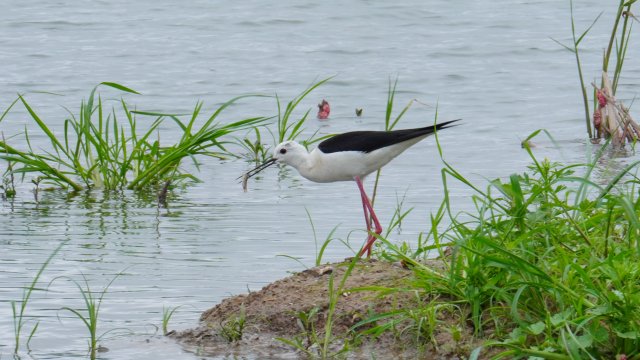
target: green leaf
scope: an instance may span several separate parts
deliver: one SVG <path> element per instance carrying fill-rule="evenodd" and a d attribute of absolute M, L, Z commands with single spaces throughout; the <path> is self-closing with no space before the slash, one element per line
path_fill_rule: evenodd
<path fill-rule="evenodd" d="M 554 327 L 558 326 L 562 324 L 568 320 L 572 311 L 570 310 L 572 309 L 568 309 L 564 311 L 559 313 L 554 314 L 550 319 L 551 323 Z"/>
<path fill-rule="evenodd" d="M 111 87 L 125 92 L 132 93 L 140 95 L 140 93 L 136 91 L 125 86 L 121 85 L 117 83 L 111 82 L 103 82 L 99 84 Z"/>
<path fill-rule="evenodd" d="M 640 339 L 640 332 L 636 331 L 623 332 L 615 331 L 616 335 L 621 338 L 628 339 L 636 340 Z"/>
<path fill-rule="evenodd" d="M 543 322 L 542 321 L 529 325 L 528 330 L 534 335 L 538 335 L 542 333 L 545 329 L 546 328 L 546 324 Z"/>

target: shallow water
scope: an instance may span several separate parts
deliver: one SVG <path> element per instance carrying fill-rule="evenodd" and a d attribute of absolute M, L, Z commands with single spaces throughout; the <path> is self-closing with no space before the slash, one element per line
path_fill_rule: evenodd
<path fill-rule="evenodd" d="M 74 111 L 96 83 L 113 80 L 144 94 L 125 98 L 139 109 L 187 113 L 202 99 L 207 113 L 235 95 L 250 93 L 277 94 L 286 102 L 315 80 L 334 75 L 334 80 L 316 90 L 300 106 L 300 114 L 325 98 L 333 105 L 329 122 L 309 121 L 306 134 L 382 128 L 388 81 L 398 75 L 397 111 L 411 99 L 418 99 L 398 127 L 414 127 L 432 123 L 437 103 L 439 120 L 464 118 L 464 125 L 440 133 L 446 160 L 478 183 L 523 170 L 530 161 L 519 142 L 538 128 L 549 128 L 561 149 L 556 149 L 546 137 L 534 138 L 536 156 L 568 161 L 584 161 L 589 152 L 573 55 L 550 40 L 550 36 L 568 43 L 570 28 L 568 3 L 559 1 L 405 2 L 399 5 L 363 1 L 347 5 L 337 1 L 285 3 L 260 0 L 221 5 L 197 0 L 184 7 L 165 1 L 97 1 L 89 4 L 68 0 L 48 2 L 30 0 L 0 5 L 0 112 L 7 108 L 19 91 L 52 127 L 59 130 L 68 108 Z M 271 169 L 249 184 L 249 192 L 243 193 L 235 178 L 250 166 L 245 162 L 203 158 L 199 176 L 204 182 L 172 193 L 166 210 L 130 192 L 108 196 L 98 192 L 70 198 L 60 191 L 42 193 L 39 204 L 34 202 L 29 181 L 20 186 L 16 201 L 0 203 L 0 356 L 10 354 L 14 344 L 10 301 L 21 298 L 21 287 L 29 283 L 44 260 L 62 241 L 68 241 L 46 270 L 39 285 L 50 291 L 34 293 L 26 313 L 41 322 L 31 345 L 34 359 L 86 357 L 86 328 L 63 307 L 82 308 L 82 300 L 74 282 L 87 278 L 92 290 L 99 290 L 117 275 L 103 300 L 98 333 L 109 332 L 100 343 L 110 351 L 99 354 L 101 359 L 192 359 L 197 357 L 156 334 L 165 307 L 181 306 L 170 322 L 171 330 L 196 326 L 199 313 L 230 295 L 254 290 L 303 266 L 283 255 L 297 258 L 310 267 L 316 254 L 308 211 L 321 242 L 337 224 L 336 237 L 359 247 L 365 236 L 357 189 L 353 183 L 317 184 L 308 182 L 289 169 Z M 406 194 L 403 209 L 414 208 L 402 225 L 402 232 L 390 235 L 393 241 L 416 241 L 419 232 L 428 231 L 428 215 L 442 202 L 441 166 L 432 138 L 415 146 L 384 169 L 376 206 L 383 225 L 389 222 L 398 201 Z M 613 10 L 594 0 L 576 3 L 577 28 L 585 28 L 602 9 L 606 12 L 582 45 L 584 72 L 591 78 L 597 77 L 601 52 L 606 43 Z M 272 116 L 277 112 L 274 99 L 249 99 L 230 109 L 225 119 L 232 120 L 258 115 Z M 631 44 L 619 92 L 623 98 L 632 99 L 639 91 L 638 47 Z M 17 134 L 28 121 L 23 111 L 16 111 L 0 124 L 4 135 Z M 454 183 L 451 189 L 453 202 L 461 209 L 469 208 L 467 188 Z M 339 260 L 353 253 L 336 240 L 325 253 L 325 260 Z M 104 98 L 117 99 L 121 94 L 105 87 Z M 608 166 L 614 168 L 630 161 L 621 157 Z M 355 118 L 354 108 L 364 108 L 364 117 Z M 43 137 L 32 137 L 33 144 L 44 146 Z M 172 132 L 165 128 L 164 139 L 171 141 Z"/>

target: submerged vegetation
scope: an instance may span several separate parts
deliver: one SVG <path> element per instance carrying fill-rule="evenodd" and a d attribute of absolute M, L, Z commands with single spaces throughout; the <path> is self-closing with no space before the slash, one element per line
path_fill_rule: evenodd
<path fill-rule="evenodd" d="M 178 115 L 131 110 L 123 98 L 119 102 L 119 108 L 109 108 L 98 94 L 96 86 L 86 101 L 82 101 L 78 115 L 70 113 L 64 124 L 61 134 L 52 130 L 45 120 L 41 118 L 21 94 L 18 99 L 49 144 L 49 149 L 34 148 L 30 140 L 31 133 L 25 128 L 21 142 L 14 137 L 0 141 L 0 157 L 9 163 L 5 173 L 4 189 L 11 189 L 15 175 L 35 174 L 39 182 L 76 191 L 95 188 L 108 190 L 157 188 L 169 183 L 174 184 L 187 180 L 198 180 L 195 176 L 181 169 L 182 160 L 191 158 L 197 166 L 195 156 L 200 155 L 220 157 L 226 154 L 223 137 L 233 132 L 251 128 L 268 119 L 261 117 L 252 117 L 224 124 L 218 121 L 219 115 L 227 108 L 247 96 L 236 97 L 224 103 L 200 124 L 199 118 L 204 103 L 198 102 L 188 120 L 181 120 Z M 173 121 L 182 134 L 177 142 L 169 145 L 161 144 L 158 129 L 168 119 Z M 139 94 L 135 91 L 115 83 L 106 82 L 99 85 L 111 87 L 130 94 Z M 138 120 L 139 116 L 154 119 L 150 122 Z M 10 145 L 9 142 L 27 145 L 21 148 Z M 1 122 L 16 102 L 2 114 Z"/>

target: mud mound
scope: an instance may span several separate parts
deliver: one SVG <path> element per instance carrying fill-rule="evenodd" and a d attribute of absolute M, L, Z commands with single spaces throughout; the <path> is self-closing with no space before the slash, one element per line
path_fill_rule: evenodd
<path fill-rule="evenodd" d="M 298 358 L 301 354 L 275 338 L 296 339 L 313 351 L 315 346 L 309 340 L 309 323 L 305 326 L 299 314 L 313 314 L 311 324 L 321 340 L 324 335 L 326 318 L 329 307 L 329 278 L 333 276 L 333 286 L 337 288 L 349 265 L 349 261 L 326 265 L 307 270 L 269 284 L 259 291 L 228 298 L 202 314 L 200 327 L 171 334 L 189 349 L 201 355 L 225 357 L 274 358 Z M 362 261 L 357 264 L 346 282 L 335 308 L 332 331 L 333 337 L 332 349 L 337 350 L 343 345 L 340 339 L 351 338 L 349 331 L 356 323 L 373 315 L 401 309 L 415 308 L 426 300 L 419 298 L 415 292 L 406 291 L 390 292 L 384 295 L 373 288 L 403 288 L 413 272 L 397 264 L 380 261 Z M 416 357 L 456 359 L 458 354 L 468 354 L 471 345 L 478 346 L 473 342 L 469 329 L 460 329 L 463 339 L 455 342 L 447 328 L 460 319 L 437 319 L 443 326 L 437 327 L 432 344 L 417 346 L 408 331 L 388 331 L 376 338 L 371 337 L 357 340 L 358 349 L 352 349 L 346 357 L 353 358 L 399 358 Z M 222 334 L 222 328 L 244 313 L 245 324 L 241 340 L 230 343 Z M 434 260 L 429 266 L 440 268 L 443 264 Z"/>

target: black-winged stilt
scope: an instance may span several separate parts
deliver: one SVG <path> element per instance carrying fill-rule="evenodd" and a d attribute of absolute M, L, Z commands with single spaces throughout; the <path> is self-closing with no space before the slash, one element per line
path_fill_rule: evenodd
<path fill-rule="evenodd" d="M 273 157 L 245 174 L 245 180 L 276 163 L 282 163 L 292 166 L 304 177 L 312 181 L 321 183 L 341 181 L 355 181 L 359 189 L 368 233 L 368 239 L 359 254 L 370 256 L 372 246 L 377 236 L 382 232 L 382 228 L 366 193 L 362 181 L 366 176 L 384 166 L 407 149 L 438 130 L 447 128 L 460 119 L 441 123 L 431 126 L 419 128 L 388 131 L 357 131 L 340 134 L 323 141 L 313 151 L 308 152 L 305 147 L 294 141 L 287 141 L 280 144 L 275 148 Z M 375 227 L 372 230 L 371 221 Z"/>

